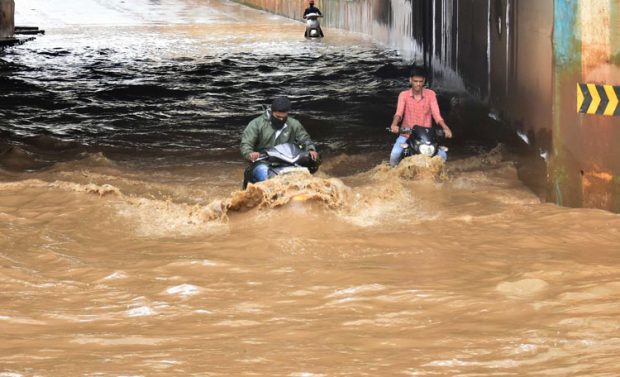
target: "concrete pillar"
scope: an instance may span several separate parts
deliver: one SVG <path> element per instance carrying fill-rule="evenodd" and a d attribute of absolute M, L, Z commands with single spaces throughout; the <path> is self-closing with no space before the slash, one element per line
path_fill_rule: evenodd
<path fill-rule="evenodd" d="M 617 105 L 617 95 L 611 92 L 620 92 L 620 8 L 620 0 L 555 0 L 555 20 L 553 40 L 554 50 L 554 65 L 553 142 L 554 146 L 549 173 L 549 182 L 554 199 L 559 205 L 601 208 L 620 213 L 620 126 L 620 112 Z M 591 88 L 598 92 L 584 102 L 583 96 L 592 95 Z M 590 108 L 579 105 L 591 104 Z M 587 86 L 586 93 L 582 90 Z"/>
<path fill-rule="evenodd" d="M 0 38 L 4 38 L 13 36 L 14 32 L 14 15 L 15 5 L 14 0 L 0 0 Z"/>

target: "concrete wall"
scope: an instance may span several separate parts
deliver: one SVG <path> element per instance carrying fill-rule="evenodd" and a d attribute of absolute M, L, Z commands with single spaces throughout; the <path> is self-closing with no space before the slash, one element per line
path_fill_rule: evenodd
<path fill-rule="evenodd" d="M 503 120 L 507 121 L 513 128 L 526 136 L 536 153 L 540 154 L 544 153 L 549 154 L 553 148 L 552 141 L 553 105 L 553 71 L 554 67 L 552 38 L 553 34 L 554 7 L 553 0 L 531 1 L 507 0 L 492 0 L 490 4 L 488 39 L 489 46 L 488 102 Z"/>
<path fill-rule="evenodd" d="M 0 38 L 4 38 L 13 36 L 14 32 L 14 13 L 15 7 L 14 0 L 0 0 Z"/>

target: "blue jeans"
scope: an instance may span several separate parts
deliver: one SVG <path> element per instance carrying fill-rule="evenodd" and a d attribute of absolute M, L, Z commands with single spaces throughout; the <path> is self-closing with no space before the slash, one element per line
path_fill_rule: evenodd
<path fill-rule="evenodd" d="M 407 138 L 401 135 L 396 140 L 393 146 L 390 156 L 390 166 L 395 167 L 400 162 L 403 149 L 400 145 L 407 142 Z M 448 158 L 447 153 L 443 148 L 439 148 L 437 154 L 446 162 Z"/>
<path fill-rule="evenodd" d="M 263 163 L 258 163 L 254 169 L 253 168 L 252 175 L 253 177 L 256 182 L 259 182 L 267 180 L 268 176 L 269 166 Z"/>

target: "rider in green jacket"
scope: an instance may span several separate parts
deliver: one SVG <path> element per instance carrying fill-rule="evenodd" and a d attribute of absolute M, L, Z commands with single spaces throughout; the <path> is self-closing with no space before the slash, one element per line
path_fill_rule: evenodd
<path fill-rule="evenodd" d="M 311 140 L 310 136 L 298 120 L 288 116 L 291 107 L 291 103 L 289 99 L 285 97 L 275 98 L 270 109 L 265 111 L 262 115 L 252 120 L 245 129 L 242 136 L 241 145 L 241 154 L 248 161 L 253 162 L 260 157 L 260 151 L 284 143 L 293 143 L 306 145 L 306 149 L 310 151 L 310 155 L 313 160 L 318 160 L 318 154 L 314 145 Z M 265 181 L 268 175 L 268 166 L 264 164 L 257 164 L 253 170 L 252 174 L 256 182 Z"/>

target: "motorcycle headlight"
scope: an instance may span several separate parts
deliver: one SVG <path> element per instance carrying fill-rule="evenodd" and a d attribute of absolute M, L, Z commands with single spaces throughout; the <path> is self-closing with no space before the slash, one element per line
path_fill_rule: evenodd
<path fill-rule="evenodd" d="M 435 154 L 435 148 L 433 145 L 423 144 L 419 146 L 419 149 L 421 154 L 426 156 L 431 157 Z"/>

